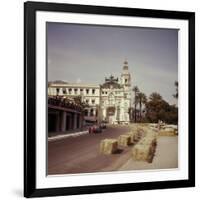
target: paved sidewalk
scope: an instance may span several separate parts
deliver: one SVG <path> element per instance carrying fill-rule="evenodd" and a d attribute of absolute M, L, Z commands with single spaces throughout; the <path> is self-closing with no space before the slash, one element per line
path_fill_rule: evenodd
<path fill-rule="evenodd" d="M 143 161 L 136 161 L 131 158 L 123 165 L 121 166 L 119 170 L 141 170 L 160 169 L 167 169 L 178 168 L 178 136 L 160 136 L 159 138 L 158 136 L 157 146 L 155 156 L 152 163 L 150 163 Z"/>
<path fill-rule="evenodd" d="M 83 131 L 81 131 L 72 133 L 68 133 L 68 132 L 60 134 L 50 137 L 48 137 L 48 141 L 54 141 L 59 140 L 64 138 L 73 137 L 77 137 L 81 135 L 87 134 L 90 132 L 87 130 Z"/>

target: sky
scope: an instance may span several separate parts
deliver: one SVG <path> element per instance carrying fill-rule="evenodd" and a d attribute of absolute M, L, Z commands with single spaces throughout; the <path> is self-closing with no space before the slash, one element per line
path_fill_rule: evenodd
<path fill-rule="evenodd" d="M 109 77 L 111 74 L 117 77 L 120 77 L 122 70 L 124 61 L 127 60 L 132 79 L 132 87 L 137 85 L 141 92 L 145 93 L 148 97 L 153 92 L 159 92 L 163 98 L 171 104 L 177 103 L 172 95 L 175 93 L 175 89 L 174 82 L 178 80 L 178 29 L 160 29 L 150 28 L 128 27 L 101 26 L 60 23 L 51 23 L 53 22 L 47 24 L 47 39 L 48 81 L 61 80 L 72 83 L 89 83 L 100 84 L 104 83 L 105 77 Z"/>

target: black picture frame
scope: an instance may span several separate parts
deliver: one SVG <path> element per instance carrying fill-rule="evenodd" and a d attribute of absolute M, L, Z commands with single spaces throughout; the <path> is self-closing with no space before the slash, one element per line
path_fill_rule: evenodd
<path fill-rule="evenodd" d="M 117 192 L 130 191 L 171 188 L 188 187 L 195 187 L 195 12 L 189 12 L 171 11 L 127 8 L 80 5 L 54 3 L 34 2 L 25 2 L 24 5 L 24 197 L 31 197 L 53 196 L 62 195 L 70 195 L 96 193 Z M 188 164 L 189 174 L 189 178 L 186 180 L 165 181 L 153 182 L 127 183 L 123 184 L 101 185 L 54 188 L 50 188 L 40 189 L 36 188 L 36 111 L 36 11 L 62 12 L 83 13 L 112 15 L 121 16 L 133 16 L 157 18 L 172 19 L 181 19 L 188 20 L 189 24 L 188 32 L 189 30 L 189 64 L 188 62 L 189 70 L 189 114 L 188 119 L 189 129 L 184 131 L 188 131 L 189 139 L 188 143 L 189 147 L 189 160 Z"/>

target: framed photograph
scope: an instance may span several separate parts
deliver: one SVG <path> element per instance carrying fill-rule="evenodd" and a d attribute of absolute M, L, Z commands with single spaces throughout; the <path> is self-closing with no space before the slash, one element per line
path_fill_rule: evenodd
<path fill-rule="evenodd" d="M 171 11 L 98 6 L 35 2 L 25 2 L 24 7 L 24 128 L 24 197 L 33 197 L 128 191 L 186 187 L 191 187 L 195 185 L 195 13 L 191 12 Z"/>

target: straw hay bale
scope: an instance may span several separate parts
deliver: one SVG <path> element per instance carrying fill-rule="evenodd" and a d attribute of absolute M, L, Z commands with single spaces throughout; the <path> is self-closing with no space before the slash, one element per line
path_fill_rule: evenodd
<path fill-rule="evenodd" d="M 147 136 L 141 139 L 138 144 L 144 145 L 148 145 L 151 146 L 152 149 L 155 153 L 155 149 L 157 145 L 157 136 L 155 135 L 147 135 Z"/>
<path fill-rule="evenodd" d="M 101 141 L 100 146 L 100 153 L 105 154 L 111 154 L 117 151 L 118 149 L 118 143 L 116 139 L 105 139 Z"/>
<path fill-rule="evenodd" d="M 130 136 L 130 143 L 135 143 L 135 133 L 130 132 L 126 134 L 129 136 Z"/>
<path fill-rule="evenodd" d="M 169 125 L 165 125 L 164 128 L 171 128 L 177 130 L 178 130 L 178 125 L 174 125 L 170 124 Z"/>
<path fill-rule="evenodd" d="M 147 131 L 146 136 L 144 137 L 133 147 L 132 152 L 133 159 L 137 160 L 148 161 L 146 162 L 151 162 L 155 152 L 157 144 L 157 134 L 156 134 L 152 131 Z"/>
<path fill-rule="evenodd" d="M 145 136 L 144 131 L 141 129 L 137 130 L 137 131 L 134 136 L 134 140 L 137 141 L 138 141 L 143 137 Z"/>
<path fill-rule="evenodd" d="M 156 142 L 156 138 L 154 137 L 146 137 L 142 139 L 139 141 L 139 144 L 148 145 L 154 145 Z"/>
<path fill-rule="evenodd" d="M 143 161 L 147 161 L 151 152 L 150 146 L 148 145 L 137 144 L 134 148 L 133 146 L 132 152 L 132 156 L 134 160 Z"/>
<path fill-rule="evenodd" d="M 123 134 L 125 135 L 120 135 L 118 139 L 118 144 L 122 146 L 127 146 L 131 144 L 131 136 L 127 135 Z"/>
<path fill-rule="evenodd" d="M 167 129 L 161 130 L 159 132 L 159 136 L 172 136 L 176 135 L 176 133 L 174 129 L 170 128 L 170 130 L 168 127 Z"/>

